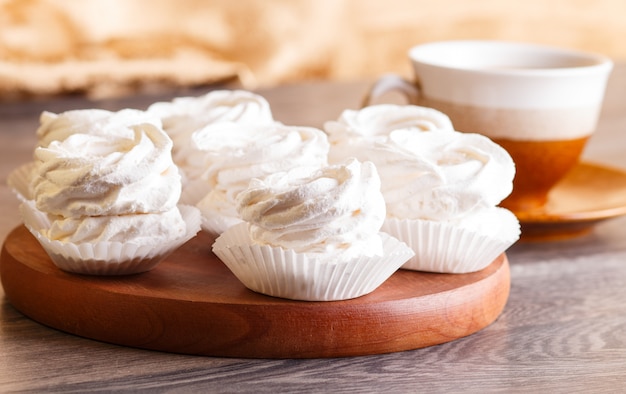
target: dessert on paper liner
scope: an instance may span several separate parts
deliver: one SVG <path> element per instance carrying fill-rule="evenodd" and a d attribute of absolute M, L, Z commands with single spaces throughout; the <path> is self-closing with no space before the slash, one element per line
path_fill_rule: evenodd
<path fill-rule="evenodd" d="M 20 209 L 24 223 L 60 269 L 75 273 L 101 275 L 124 275 L 148 271 L 200 230 L 200 213 L 196 207 L 178 205 L 181 189 L 180 175 L 171 158 L 172 141 L 160 127 L 160 120 L 148 118 L 143 111 L 125 110 L 116 113 L 102 110 L 74 110 L 61 114 L 43 113 L 37 134 L 38 142 L 34 152 L 34 161 L 20 167 L 10 174 L 8 182 L 22 202 Z"/>
<path fill-rule="evenodd" d="M 213 251 L 247 288 L 263 294 L 290 299 L 328 301 L 355 298 L 372 292 L 399 269 L 458 274 L 482 270 L 520 238 L 520 226 L 514 214 L 498 205 L 511 191 L 516 167 L 506 151 L 483 135 L 457 132 L 446 115 L 434 109 L 410 105 L 381 104 L 344 112 L 335 120 L 328 121 L 320 128 L 286 125 L 275 121 L 267 100 L 256 94 L 241 90 L 218 90 L 199 97 L 181 97 L 149 106 L 146 110 L 126 109 L 115 112 L 97 109 L 73 110 L 58 114 L 42 112 L 33 161 L 17 168 L 9 175 L 8 182 L 19 198 L 24 222 L 61 270 L 106 276 L 145 272 L 202 230 L 215 234 Z"/>
<path fill-rule="evenodd" d="M 361 163 L 354 159 L 349 159 L 344 163 L 315 170 L 300 167 L 288 172 L 274 174 L 263 180 L 253 180 L 248 188 L 238 195 L 237 208 L 244 222 L 229 229 L 214 242 L 213 251 L 249 289 L 268 295 L 298 300 L 329 301 L 354 298 L 373 292 L 415 253 L 403 243 L 380 231 L 385 215 L 385 206 L 380 189 L 380 179 L 372 163 Z"/>
<path fill-rule="evenodd" d="M 330 158 L 341 159 L 342 154 L 355 155 L 358 159 L 372 161 L 380 172 L 382 193 L 386 201 L 387 215 L 382 230 L 405 242 L 415 251 L 415 255 L 401 268 L 422 271 L 444 273 L 466 273 L 482 270 L 520 238 L 520 224 L 512 212 L 496 206 L 511 193 L 515 167 L 509 153 L 485 136 L 455 131 L 449 121 L 442 120 L 443 114 L 435 110 L 425 111 L 420 107 L 383 104 L 366 107 L 358 111 L 346 110 L 337 121 L 327 122 L 325 128 L 332 139 Z"/>

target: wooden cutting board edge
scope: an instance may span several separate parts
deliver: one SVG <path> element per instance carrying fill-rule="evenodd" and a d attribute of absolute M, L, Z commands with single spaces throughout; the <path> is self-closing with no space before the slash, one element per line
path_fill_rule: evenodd
<path fill-rule="evenodd" d="M 190 261 L 208 240 L 199 236 L 182 247 L 186 263 L 172 264 L 162 269 L 177 270 L 178 279 L 193 276 L 187 298 L 179 283 L 174 293 L 168 293 L 167 275 L 158 276 L 158 281 L 126 278 L 123 285 L 103 279 L 62 272 L 49 260 L 35 239 L 24 227 L 20 225 L 8 235 L 3 245 L 0 261 L 0 278 L 9 302 L 24 315 L 47 326 L 79 336 L 124 346 L 177 353 L 210 356 L 253 358 L 312 358 L 372 355 L 416 349 L 452 341 L 473 334 L 491 324 L 502 312 L 508 299 L 510 288 L 509 262 L 504 253 L 479 273 L 456 275 L 418 273 L 413 271 L 400 270 L 371 294 L 350 301 L 314 302 L 283 300 L 257 294 L 244 288 L 216 257 L 198 256 L 199 261 Z M 222 287 L 215 286 L 215 295 L 210 288 L 192 289 L 199 286 L 198 275 L 203 275 L 202 270 L 208 279 L 217 274 Z M 177 251 L 168 259 L 176 260 Z"/>

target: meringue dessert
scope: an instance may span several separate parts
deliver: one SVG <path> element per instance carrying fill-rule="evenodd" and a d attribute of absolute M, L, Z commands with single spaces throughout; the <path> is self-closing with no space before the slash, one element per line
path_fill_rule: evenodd
<path fill-rule="evenodd" d="M 387 217 L 381 229 L 410 245 L 417 254 L 401 268 L 414 270 L 445 273 L 463 273 L 477 271 L 488 265 L 499 255 L 520 238 L 520 225 L 513 213 L 497 205 L 512 192 L 515 165 L 507 151 L 483 135 L 455 131 L 448 116 L 434 109 L 412 105 L 381 104 L 343 112 L 337 121 L 326 122 L 325 129 L 331 142 L 329 161 L 333 162 L 349 155 L 375 164 L 382 180 L 381 190 L 386 203 Z"/>
<path fill-rule="evenodd" d="M 173 141 L 173 160 L 181 171 L 183 188 L 181 201 L 188 204 L 194 205 L 210 191 L 210 184 L 206 180 L 206 171 L 219 156 L 215 156 L 213 149 L 203 149 L 207 145 L 198 146 L 196 142 L 198 133 L 211 134 L 228 138 L 228 133 L 237 125 L 248 128 L 273 125 L 275 121 L 268 102 L 264 97 L 245 90 L 216 90 L 198 97 L 178 97 L 169 102 L 158 102 L 149 106 L 146 112 L 162 120 L 164 129 Z"/>
<path fill-rule="evenodd" d="M 151 269 L 169 253 L 195 235 L 200 230 L 200 216 L 197 208 L 177 206 L 181 191 L 181 178 L 171 156 L 172 141 L 160 127 L 160 120 L 147 117 L 143 112 L 126 110 L 116 113 L 99 110 L 78 110 L 58 115 L 49 113 L 43 113 L 39 145 L 34 152 L 35 161 L 30 164 L 31 171 L 19 173 L 30 178 L 22 183 L 30 185 L 20 209 L 25 224 L 46 250 L 56 265 L 63 270 L 87 274 L 118 275 L 142 272 Z"/>
<path fill-rule="evenodd" d="M 88 110 L 71 110 L 58 114 L 47 111 L 43 111 L 40 116 L 40 125 L 36 131 L 37 141 L 37 146 L 46 147 L 53 141 L 62 141 L 74 134 L 82 134 L 97 135 L 103 137 L 113 134 L 119 134 L 128 138 L 132 138 L 132 126 L 143 123 L 152 123 L 157 127 L 161 127 L 161 120 L 142 111 L 133 109 L 126 109 L 115 112 L 99 109 L 90 109 Z"/>
<path fill-rule="evenodd" d="M 310 127 L 288 126 L 278 123 L 267 126 L 253 126 L 232 125 L 227 130 L 223 129 L 206 128 L 194 135 L 195 144 L 204 152 L 211 155 L 214 159 L 206 171 L 205 178 L 210 190 L 196 205 L 202 213 L 204 231 L 220 234 L 229 227 L 242 221 L 236 207 L 236 196 L 247 187 L 252 178 L 262 179 L 277 172 L 282 172 L 297 167 L 307 167 L 315 169 L 326 166 L 329 146 L 326 135 L 321 130 Z"/>
<path fill-rule="evenodd" d="M 453 130 L 452 122 L 447 115 L 434 109 L 413 105 L 380 104 L 366 107 L 359 110 L 344 110 L 336 121 L 327 121 L 324 125 L 324 130 L 328 134 L 330 143 L 329 162 L 334 163 L 343 161 L 346 157 L 358 157 L 361 144 L 384 138 L 392 131 L 398 129 L 410 129 L 416 132 L 429 132 L 443 130 Z"/>
<path fill-rule="evenodd" d="M 217 238 L 212 250 L 247 288 L 263 294 L 297 300 L 326 301 L 355 298 L 372 292 L 386 280 L 414 254 L 408 246 L 387 234 L 379 232 L 385 217 L 385 204 L 380 189 L 380 179 L 373 163 L 348 159 L 345 163 L 314 169 L 299 167 L 287 172 L 276 173 L 263 179 L 253 179 L 248 187 L 237 195 L 237 209 L 244 222 L 230 228 Z"/>
<path fill-rule="evenodd" d="M 387 210 L 387 217 L 382 229 L 410 245 L 417 254 L 402 268 L 423 271 L 449 273 L 463 273 L 477 271 L 488 265 L 520 237 L 520 224 L 512 212 L 497 206 L 512 190 L 512 182 L 515 172 L 514 163 L 506 151 L 483 135 L 450 131 L 434 133 L 419 133 L 406 129 L 399 129 L 391 132 L 386 140 L 374 143 L 360 153 L 363 160 L 373 160 L 383 180 L 381 189 L 385 199 Z"/>

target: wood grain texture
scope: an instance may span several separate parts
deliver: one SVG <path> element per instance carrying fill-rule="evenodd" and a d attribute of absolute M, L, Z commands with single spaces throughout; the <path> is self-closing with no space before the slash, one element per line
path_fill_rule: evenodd
<path fill-rule="evenodd" d="M 470 336 L 436 346 L 396 353 L 357 357 L 313 359 L 250 359 L 190 356 L 123 347 L 82 338 L 43 326 L 26 317 L 11 306 L 0 288 L 0 392 L 213 392 L 269 393 L 284 392 L 494 393 L 621 393 L 626 384 L 626 216 L 599 223 L 586 236 L 558 242 L 518 243 L 507 251 L 511 275 L 510 296 L 502 314 L 493 324 Z M 49 102 L 34 102 L 24 106 L 0 106 L 0 214 L 0 234 L 3 240 L 19 223 L 17 203 L 4 183 L 8 171 L 30 159 L 39 111 L 44 108 L 56 111 L 82 107 L 118 108 L 129 107 L 145 108 L 152 98 L 138 97 L 128 101 L 89 102 L 75 97 Z M 370 83 L 351 84 L 312 84 L 285 86 L 261 92 L 269 99 L 277 119 L 287 123 L 320 126 L 322 121 L 337 116 L 343 108 L 357 108 Z M 585 150 L 585 160 L 626 170 L 626 65 L 617 65 L 610 80 L 598 129 Z"/>
<path fill-rule="evenodd" d="M 501 312 L 508 298 L 510 283 L 508 260 L 504 254 L 480 272 L 460 275 L 423 273 L 401 269 L 372 293 L 352 300 L 329 302 L 301 302 L 265 296 L 246 289 L 211 251 L 213 239 L 205 233 L 201 233 L 167 258 L 151 272 L 119 277 L 102 277 L 71 274 L 59 270 L 25 227 L 21 226 L 10 233 L 3 245 L 0 269 L 3 288 L 11 304 L 24 314 L 41 323 L 76 335 L 121 345 L 179 353 L 217 356 L 271 358 L 305 358 L 367 355 L 409 350 L 444 343 L 475 333 L 493 322 Z"/>

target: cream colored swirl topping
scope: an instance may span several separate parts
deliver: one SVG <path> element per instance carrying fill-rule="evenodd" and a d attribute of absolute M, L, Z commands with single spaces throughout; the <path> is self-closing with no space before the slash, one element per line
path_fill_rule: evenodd
<path fill-rule="evenodd" d="M 373 164 L 369 162 L 362 163 L 353 158 L 342 164 L 328 166 L 312 172 L 302 168 L 272 175 L 263 180 L 256 179 L 251 182 L 249 188 L 239 194 L 237 198 L 237 209 L 243 220 L 249 223 L 251 237 L 256 243 L 291 249 L 297 252 L 318 253 L 333 253 L 343 257 L 350 257 L 362 254 L 373 255 L 382 253 L 382 245 L 378 233 L 385 218 L 385 204 L 380 189 L 380 178 Z"/>
<path fill-rule="evenodd" d="M 62 141 L 74 134 L 87 134 L 103 136 L 107 136 L 113 134 L 129 138 L 132 138 L 134 132 L 132 126 L 143 123 L 152 123 L 157 127 L 161 127 L 161 122 L 159 118 L 150 115 L 142 111 L 130 109 L 126 109 L 116 112 L 99 109 L 90 109 L 86 110 L 72 110 L 57 114 L 46 111 L 42 112 L 40 119 L 40 125 L 36 132 L 39 147 L 46 147 L 53 141 Z"/>
<path fill-rule="evenodd" d="M 186 225 L 179 209 L 175 207 L 165 212 L 128 215 L 94 216 L 75 218 L 51 217 L 51 227 L 42 231 L 48 239 L 62 242 L 81 243 L 112 242 L 131 242 L 144 245 L 159 245 L 184 236 L 186 232 Z"/>
<path fill-rule="evenodd" d="M 410 129 L 401 129 L 391 132 L 386 140 L 371 144 L 362 151 L 361 160 L 372 160 L 376 164 L 382 180 L 382 190 L 386 203 L 388 216 L 403 219 L 455 220 L 470 216 L 480 210 L 492 208 L 511 193 L 515 167 L 510 155 L 501 147 L 482 135 L 456 132 L 434 133 L 416 133 Z"/>
<path fill-rule="evenodd" d="M 274 122 L 268 101 L 260 95 L 244 90 L 217 90 L 198 97 L 178 97 L 169 102 L 160 102 L 152 104 L 147 111 L 163 120 L 163 127 L 173 138 L 179 135 L 193 132 L 209 124 L 230 122 L 242 124 L 266 124 Z"/>
<path fill-rule="evenodd" d="M 206 178 L 213 187 L 221 185 L 235 191 L 243 180 L 246 185 L 251 178 L 262 178 L 272 173 L 285 170 L 299 166 L 312 166 L 319 167 L 326 164 L 329 145 L 326 136 L 321 130 L 310 127 L 288 126 L 280 124 L 275 124 L 270 126 L 250 128 L 250 127 L 233 126 L 224 134 L 214 129 L 208 128 L 196 134 L 193 139 L 198 147 L 214 157 L 214 164 L 208 169 Z"/>
<path fill-rule="evenodd" d="M 332 137 L 341 134 L 352 135 L 365 138 L 373 138 L 380 135 L 386 135 L 390 132 L 397 129 L 416 129 L 420 131 L 453 130 L 452 124 L 447 115 L 435 109 L 412 105 L 379 104 L 366 107 L 359 110 L 344 110 L 337 121 L 326 122 L 325 129 Z"/>
<path fill-rule="evenodd" d="M 208 182 L 211 189 L 205 198 L 200 201 L 198 205 L 203 212 L 210 212 L 231 217 L 238 217 L 235 207 L 235 198 L 239 192 L 246 188 L 252 178 L 264 178 L 276 172 L 281 172 L 297 167 L 307 167 L 318 168 L 326 165 L 329 146 L 326 136 L 321 130 L 309 127 L 289 126 L 276 123 L 270 126 L 252 128 L 239 126 L 231 126 L 226 133 L 213 132 L 217 129 L 207 128 L 193 136 L 197 146 L 212 157 L 212 163 L 203 177 Z"/>
<path fill-rule="evenodd" d="M 225 134 L 235 125 L 250 126 L 254 127 L 273 124 L 274 120 L 269 104 L 266 99 L 261 96 L 245 90 L 216 90 L 199 97 L 179 97 L 169 102 L 152 103 L 147 112 L 161 118 L 163 122 L 163 127 L 174 142 L 173 157 L 175 162 L 190 180 L 198 179 L 204 171 L 211 163 L 211 159 L 193 143 L 193 134 L 207 127 L 211 127 L 214 132 Z"/>
<path fill-rule="evenodd" d="M 141 123 L 129 127 L 132 133 L 128 136 L 126 132 L 103 135 L 84 133 L 73 133 L 62 141 L 54 140 L 46 147 L 38 147 L 35 151 L 37 166 L 32 184 L 34 197 L 37 209 L 50 214 L 63 216 L 65 218 L 78 218 L 84 216 L 119 215 L 142 213 L 155 213 L 167 211 L 175 207 L 179 199 L 181 186 L 179 173 L 171 158 L 172 141 L 161 129 L 151 123 Z"/>
<path fill-rule="evenodd" d="M 359 151 L 359 146 L 364 140 L 369 141 L 385 138 L 392 131 L 398 129 L 409 129 L 420 132 L 444 130 L 449 131 L 454 129 L 447 115 L 435 109 L 412 105 L 379 104 L 366 107 L 359 110 L 344 110 L 337 121 L 329 121 L 324 124 L 324 129 L 328 135 L 331 146 L 330 153 L 330 162 L 336 162 L 355 155 Z"/>

